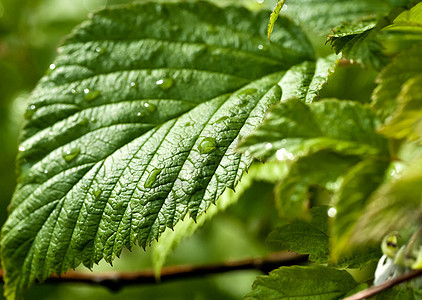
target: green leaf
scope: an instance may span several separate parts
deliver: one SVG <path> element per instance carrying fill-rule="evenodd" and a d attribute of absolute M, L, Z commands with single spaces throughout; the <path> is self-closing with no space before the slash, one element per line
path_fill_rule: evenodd
<path fill-rule="evenodd" d="M 398 33 L 403 34 L 412 35 L 414 39 L 418 40 L 422 39 L 422 3 L 418 3 L 413 7 L 409 10 L 404 11 L 394 19 L 393 24 L 388 26 L 383 30 L 393 33 Z"/>
<path fill-rule="evenodd" d="M 301 254 L 310 254 L 309 260 L 326 263 L 329 259 L 329 245 L 328 220 L 327 210 L 330 208 L 326 206 L 318 206 L 311 209 L 312 218 L 310 222 L 300 221 L 295 221 L 290 224 L 279 227 L 268 235 L 267 241 L 268 243 L 281 245 L 283 250 L 284 249 Z"/>
<path fill-rule="evenodd" d="M 309 105 L 293 99 L 281 103 L 273 107 L 262 124 L 250 135 L 240 143 L 238 149 L 261 159 L 275 157 L 279 160 L 291 160 L 298 157 L 324 150 L 328 150 L 338 152 L 344 155 L 354 155 L 388 157 L 388 148 L 386 140 L 374 131 L 379 123 L 373 112 L 361 104 L 349 101 L 325 100 Z"/>
<path fill-rule="evenodd" d="M 378 29 L 375 28 L 377 21 L 376 17 L 364 20 L 360 20 L 352 23 L 347 23 L 335 28 L 329 37 L 328 41 L 330 42 L 336 53 L 342 52 L 343 57 L 359 63 L 365 66 L 371 66 L 378 70 L 385 66 L 389 61 L 388 57 L 383 52 L 383 46 L 380 41 L 378 35 L 379 37 Z"/>
<path fill-rule="evenodd" d="M 407 169 L 405 169 L 399 177 L 391 179 L 375 192 L 368 206 L 363 210 L 358 222 L 354 229 L 350 239 L 350 243 L 362 244 L 372 240 L 380 240 L 387 234 L 392 231 L 408 228 L 409 224 L 413 225 L 418 224 L 420 217 L 420 208 L 422 204 L 422 158 L 412 162 Z"/>
<path fill-rule="evenodd" d="M 387 1 L 377 0 L 373 0 L 369 1 L 365 0 L 344 0 L 340 1 L 336 0 L 296 0 L 287 2 L 287 15 L 298 21 L 301 25 L 308 29 L 323 33 L 327 33 L 331 29 L 337 26 L 343 22 L 352 22 L 366 17 L 387 14 L 393 5 Z"/>
<path fill-rule="evenodd" d="M 355 164 L 359 162 L 359 158 L 355 156 L 345 156 L 329 152 L 322 151 L 300 158 L 292 164 L 289 171 L 281 181 L 276 190 L 275 196 L 281 215 L 290 220 L 302 217 L 306 217 L 308 213 L 308 208 L 310 205 L 308 197 L 310 186 L 317 186 L 325 188 L 328 190 L 333 191 L 338 190 L 342 176 Z"/>
<path fill-rule="evenodd" d="M 408 80 L 421 74 L 422 72 L 422 64 L 420 63 L 422 60 L 422 44 L 417 44 L 412 47 L 403 51 L 396 56 L 393 60 L 380 74 L 377 79 L 378 86 L 374 91 L 372 98 L 374 107 L 381 117 L 385 119 L 391 116 L 397 108 L 397 98 L 404 85 Z"/>
<path fill-rule="evenodd" d="M 389 163 L 387 160 L 372 160 L 368 159 L 361 162 L 354 167 L 346 174 L 335 205 L 336 213 L 332 228 L 333 237 L 332 250 L 333 258 L 338 258 L 341 253 L 349 253 L 353 247 L 353 243 L 349 242 L 349 239 L 354 227 L 362 214 L 371 196 L 383 182 Z"/>
<path fill-rule="evenodd" d="M 335 299 L 339 299 L 349 291 L 358 286 L 350 274 L 345 271 L 321 266 L 307 267 L 296 266 L 292 267 L 285 267 L 272 271 L 269 276 L 258 276 L 253 285 L 252 290 L 245 298 L 248 299 L 263 299 L 267 300 L 272 299 L 319 299 L 324 300 Z"/>
<path fill-rule="evenodd" d="M 380 132 L 389 137 L 398 139 L 419 140 L 422 136 L 422 76 L 420 75 L 410 79 L 403 84 L 402 89 L 397 99 L 398 103 L 397 109 L 388 123 L 379 130 Z"/>
<path fill-rule="evenodd" d="M 279 83 L 287 69 L 313 58 L 313 48 L 300 29 L 287 19 L 280 17 L 270 45 L 266 36 L 267 12 L 251 12 L 243 8 L 229 7 L 222 9 L 205 2 L 189 3 L 161 3 L 147 2 L 98 12 L 75 31 L 59 49 L 59 55 L 33 93 L 27 111 L 18 160 L 20 175 L 9 217 L 3 228 L 1 237 L 2 259 L 6 272 L 6 294 L 10 300 L 16 298 L 37 279 L 42 281 L 54 272 L 60 274 L 82 263 L 89 268 L 103 258 L 110 261 L 120 254 L 124 247 L 131 248 L 136 242 L 145 248 L 168 227 L 173 227 L 188 215 L 196 218 L 215 202 L 227 187 L 233 188 L 252 161 L 251 157 L 233 152 L 239 139 L 249 134 L 262 120 L 267 108 L 281 99 Z"/>
<path fill-rule="evenodd" d="M 269 234 L 266 242 L 279 245 L 284 249 L 302 254 L 310 254 L 309 259 L 316 262 L 334 264 L 330 258 L 331 254 L 330 247 L 332 240 L 329 228 L 330 221 L 329 218 L 330 208 L 327 206 L 318 206 L 311 209 L 312 218 L 310 222 L 301 221 L 295 221 L 287 225 L 281 226 Z M 370 262 L 378 259 L 382 254 L 379 248 L 366 247 L 358 249 L 354 248 L 351 252 L 337 260 L 334 265 L 341 268 L 362 268 Z"/>

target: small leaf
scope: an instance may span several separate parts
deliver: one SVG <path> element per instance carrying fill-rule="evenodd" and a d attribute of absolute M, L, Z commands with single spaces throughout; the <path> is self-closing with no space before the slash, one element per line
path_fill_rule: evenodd
<path fill-rule="evenodd" d="M 366 20 L 361 20 L 351 23 L 343 24 L 333 30 L 328 39 L 336 53 L 342 53 L 343 57 L 357 62 L 365 66 L 371 66 L 378 70 L 382 69 L 389 61 L 388 57 L 383 52 L 383 46 L 379 38 L 379 34 L 378 29 L 375 28 L 377 21 L 374 17 Z"/>
<path fill-rule="evenodd" d="M 295 221 L 287 225 L 281 226 L 269 234 L 266 242 L 279 245 L 284 249 L 302 254 L 310 254 L 309 260 L 321 263 L 328 263 L 337 267 L 344 268 L 362 268 L 372 261 L 378 260 L 382 254 L 379 247 L 373 248 L 374 247 L 355 248 L 346 255 L 337 260 L 334 264 L 330 257 L 331 256 L 330 245 L 332 241 L 329 228 L 329 215 L 331 208 L 327 206 L 318 206 L 311 209 L 312 218 L 310 222 L 300 221 Z"/>
<path fill-rule="evenodd" d="M 284 249 L 301 254 L 310 254 L 309 260 L 325 263 L 329 260 L 329 244 L 328 221 L 328 217 L 327 212 L 330 207 L 324 206 L 319 206 L 311 209 L 312 218 L 310 222 L 298 221 L 293 222 L 290 224 L 282 226 L 270 233 L 267 239 L 268 243 L 281 245 L 283 250 Z"/>
<path fill-rule="evenodd" d="M 295 266 L 291 267 L 283 267 L 271 272 L 269 276 L 258 276 L 253 285 L 252 290 L 245 298 L 246 299 L 301 299 L 305 300 L 318 299 L 324 300 L 339 299 L 353 289 L 359 285 L 350 274 L 343 270 L 337 270 L 333 268 L 318 266 L 308 267 Z"/>

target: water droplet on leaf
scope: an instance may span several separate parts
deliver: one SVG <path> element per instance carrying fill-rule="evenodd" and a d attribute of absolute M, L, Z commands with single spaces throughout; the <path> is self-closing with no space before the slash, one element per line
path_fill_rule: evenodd
<path fill-rule="evenodd" d="M 23 152 L 27 149 L 25 147 L 21 146 L 18 148 L 19 152 Z"/>
<path fill-rule="evenodd" d="M 88 118 L 83 118 L 77 123 L 80 125 L 84 126 L 88 124 L 89 122 Z"/>
<path fill-rule="evenodd" d="M 95 198 L 95 199 L 99 199 L 98 198 L 101 194 L 102 193 L 102 189 L 100 188 L 96 189 L 93 193 L 93 194 Z"/>
<path fill-rule="evenodd" d="M 270 149 L 274 146 L 270 143 L 267 143 L 265 147 L 266 149 Z"/>
<path fill-rule="evenodd" d="M 156 81 L 156 84 L 163 90 L 167 90 L 171 88 L 174 82 L 172 78 L 168 77 L 166 78 L 160 79 Z"/>
<path fill-rule="evenodd" d="M 105 48 L 101 47 L 97 47 L 95 50 L 95 52 L 100 53 L 98 54 L 103 54 L 105 52 Z"/>
<path fill-rule="evenodd" d="M 28 119 L 32 117 L 33 116 L 37 109 L 36 105 L 32 104 L 28 106 L 24 115 L 25 118 Z"/>
<path fill-rule="evenodd" d="M 145 189 L 146 188 L 150 188 L 153 185 L 155 181 L 157 176 L 161 173 L 162 169 L 159 168 L 155 168 L 150 174 L 144 184 Z"/>
<path fill-rule="evenodd" d="M 155 105 L 151 103 L 144 103 L 144 107 L 146 108 L 147 112 L 152 113 L 156 110 L 156 105 Z"/>
<path fill-rule="evenodd" d="M 134 88 L 137 86 L 137 83 L 135 82 L 131 82 L 130 85 L 133 89 Z"/>
<path fill-rule="evenodd" d="M 97 98 L 101 95 L 101 91 L 91 91 L 91 90 L 87 88 L 85 89 L 84 90 L 84 99 L 89 102 Z"/>
<path fill-rule="evenodd" d="M 54 70 L 56 67 L 56 65 L 54 64 L 50 64 L 49 68 L 50 70 Z"/>
<path fill-rule="evenodd" d="M 199 143 L 198 147 L 197 147 L 201 155 L 202 154 L 206 154 L 211 152 L 216 149 L 216 139 L 211 137 L 206 137 Z"/>
<path fill-rule="evenodd" d="M 76 158 L 79 153 L 80 153 L 80 149 L 78 148 L 72 148 L 72 149 L 65 151 L 62 155 L 62 156 L 65 160 L 65 161 L 69 163 Z"/>
<path fill-rule="evenodd" d="M 327 213 L 329 217 L 334 218 L 336 216 L 337 212 L 337 210 L 333 207 L 329 209 Z"/>

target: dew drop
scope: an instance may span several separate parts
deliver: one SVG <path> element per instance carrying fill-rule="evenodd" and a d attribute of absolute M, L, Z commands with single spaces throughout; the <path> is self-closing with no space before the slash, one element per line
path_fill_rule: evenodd
<path fill-rule="evenodd" d="M 100 188 L 96 189 L 94 192 L 93 190 L 93 194 L 96 200 L 97 199 L 98 199 L 102 192 L 102 190 L 103 189 Z"/>
<path fill-rule="evenodd" d="M 265 148 L 269 150 L 270 149 L 272 149 L 273 145 L 271 143 L 267 143 L 265 147 Z"/>
<path fill-rule="evenodd" d="M 130 85 L 130 87 L 135 88 L 137 85 L 137 83 L 135 82 L 131 82 Z"/>
<path fill-rule="evenodd" d="M 70 89 L 71 94 L 75 94 L 78 92 L 76 90 L 72 88 L 71 91 Z"/>
<path fill-rule="evenodd" d="M 55 135 L 54 134 L 54 132 L 53 131 L 49 131 L 48 135 L 51 136 Z"/>
<path fill-rule="evenodd" d="M 103 54 L 105 52 L 105 48 L 101 47 L 97 47 L 95 50 L 96 53 Z"/>
<path fill-rule="evenodd" d="M 331 208 L 327 211 L 327 213 L 329 217 L 334 218 L 336 216 L 337 212 L 337 210 L 333 207 Z"/>
<path fill-rule="evenodd" d="M 72 149 L 65 151 L 62 155 L 62 156 L 65 160 L 65 161 L 69 163 L 76 158 L 79 153 L 80 153 L 80 149 L 78 148 L 72 148 Z"/>
<path fill-rule="evenodd" d="M 264 3 L 265 0 L 256 0 L 256 2 L 260 4 Z"/>
<path fill-rule="evenodd" d="M 18 148 L 19 152 L 23 152 L 27 149 L 25 147 L 21 146 Z"/>
<path fill-rule="evenodd" d="M 54 64 L 50 64 L 49 69 L 51 70 L 55 70 L 56 69 L 56 65 Z"/>
<path fill-rule="evenodd" d="M 87 88 L 85 89 L 84 90 L 84 99 L 89 102 L 97 98 L 101 95 L 101 91 L 91 91 L 91 90 Z"/>
<path fill-rule="evenodd" d="M 167 90 L 171 88 L 174 82 L 172 78 L 168 77 L 166 78 L 160 79 L 156 81 L 156 84 L 163 90 Z"/>
<path fill-rule="evenodd" d="M 143 117 L 144 115 L 144 113 L 140 112 L 138 112 L 137 115 L 139 117 Z"/>
<path fill-rule="evenodd" d="M 211 137 L 206 137 L 199 143 L 198 147 L 197 147 L 201 155 L 202 154 L 206 154 L 211 152 L 216 149 L 216 139 Z"/>
<path fill-rule="evenodd" d="M 84 126 L 88 124 L 89 122 L 88 118 L 82 118 L 78 123 L 78 125 Z"/>
<path fill-rule="evenodd" d="M 147 112 L 151 113 L 155 112 L 156 108 L 156 105 L 155 105 L 151 103 L 144 103 L 144 107 L 146 108 Z"/>
<path fill-rule="evenodd" d="M 155 168 L 150 174 L 144 184 L 145 189 L 146 188 L 150 188 L 154 183 L 158 175 L 161 173 L 162 169 L 158 168 Z"/>
<path fill-rule="evenodd" d="M 44 174 L 48 174 L 48 170 L 44 170 L 43 172 Z"/>
<path fill-rule="evenodd" d="M 33 116 L 37 109 L 36 105 L 32 104 L 28 106 L 25 112 L 24 117 L 27 119 L 31 118 Z"/>

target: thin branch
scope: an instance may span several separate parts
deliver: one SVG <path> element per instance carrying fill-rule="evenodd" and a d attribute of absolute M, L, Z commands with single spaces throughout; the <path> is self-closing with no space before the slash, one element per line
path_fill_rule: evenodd
<path fill-rule="evenodd" d="M 70 271 L 60 276 L 54 275 L 45 281 L 47 283 L 61 284 L 62 283 L 79 283 L 102 286 L 114 291 L 118 291 L 124 287 L 133 285 L 152 284 L 170 281 L 173 280 L 190 278 L 233 271 L 253 269 L 262 271 L 266 273 L 281 266 L 287 266 L 291 265 L 302 264 L 308 261 L 308 255 L 300 255 L 289 252 L 277 252 L 265 258 L 257 258 L 232 261 L 219 264 L 201 265 L 203 266 L 181 265 L 162 268 L 160 279 L 158 281 L 153 270 L 149 270 L 134 272 L 117 272 L 93 273 L 74 271 Z M 0 269 L 0 280 L 3 279 L 4 272 Z"/>
<path fill-rule="evenodd" d="M 373 296 L 394 286 L 404 282 L 409 281 L 413 279 L 422 275 L 422 270 L 418 270 L 410 273 L 405 274 L 387 281 L 377 286 L 374 286 L 364 290 L 344 299 L 345 300 L 357 300 L 366 299 Z"/>

